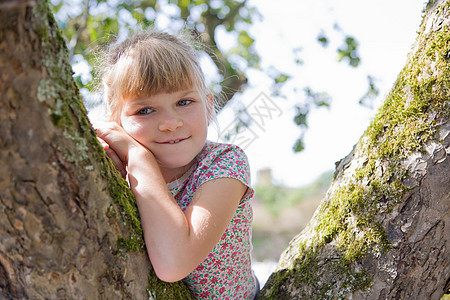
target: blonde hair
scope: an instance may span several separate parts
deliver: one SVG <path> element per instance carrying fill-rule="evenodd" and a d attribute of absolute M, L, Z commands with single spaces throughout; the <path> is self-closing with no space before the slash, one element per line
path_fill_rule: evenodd
<path fill-rule="evenodd" d="M 204 75 L 199 63 L 199 51 L 195 48 L 186 34 L 177 36 L 160 31 L 152 30 L 151 31 L 139 32 L 117 45 L 110 48 L 108 52 L 104 55 L 104 59 L 101 63 L 100 71 L 103 99 L 106 110 L 107 120 L 119 121 L 120 105 L 125 97 L 133 97 L 150 96 L 160 93 L 169 93 L 193 87 L 198 91 L 208 111 L 210 120 L 215 118 L 214 102 L 206 100 L 209 93 L 206 85 Z"/>

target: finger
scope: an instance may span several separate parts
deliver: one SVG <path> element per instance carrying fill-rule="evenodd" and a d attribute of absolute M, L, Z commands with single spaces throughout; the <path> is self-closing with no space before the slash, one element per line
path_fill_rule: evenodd
<path fill-rule="evenodd" d="M 118 170 L 120 171 L 123 178 L 126 178 L 127 174 L 127 171 L 125 166 L 123 164 L 123 166 L 122 170 Z"/>
<path fill-rule="evenodd" d="M 97 139 L 102 147 L 104 148 L 102 149 L 106 149 L 105 150 L 109 148 L 109 144 L 105 142 L 102 138 L 98 137 L 97 138 Z"/>
<path fill-rule="evenodd" d="M 116 131 L 121 131 L 122 129 L 117 123 L 113 122 L 98 122 L 93 125 L 95 131 L 97 136 L 101 138 L 105 141 L 107 141 L 110 134 Z"/>
<path fill-rule="evenodd" d="M 107 155 L 110 157 L 116 167 L 121 173 L 122 174 L 124 169 L 123 164 L 124 166 L 124 162 L 122 162 L 122 161 L 116 153 L 115 151 L 110 148 L 109 148 L 105 150 Z"/>

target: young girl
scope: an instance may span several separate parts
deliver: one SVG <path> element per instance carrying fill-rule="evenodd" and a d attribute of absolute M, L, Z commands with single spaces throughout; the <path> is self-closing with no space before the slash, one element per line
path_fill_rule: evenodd
<path fill-rule="evenodd" d="M 250 185 L 249 166 L 244 152 L 236 146 L 214 143 L 206 140 L 208 125 L 214 116 L 214 98 L 207 90 L 195 49 L 182 38 L 162 32 L 153 31 L 137 34 L 111 49 L 106 58 L 102 74 L 103 92 L 109 122 L 95 125 L 98 136 L 106 151 L 123 175 L 127 177 L 130 187 L 136 198 L 148 254 L 156 274 L 161 280 L 169 282 L 183 280 L 196 298 L 219 299 L 252 299 L 257 291 L 257 283 L 251 268 L 251 228 L 252 216 L 251 199 L 254 193 Z"/>

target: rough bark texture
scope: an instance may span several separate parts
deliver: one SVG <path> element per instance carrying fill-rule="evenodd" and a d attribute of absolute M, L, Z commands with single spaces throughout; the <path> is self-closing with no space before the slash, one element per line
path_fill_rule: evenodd
<path fill-rule="evenodd" d="M 351 154 L 338 163 L 333 184 L 307 228 L 292 241 L 280 260 L 278 268 L 269 279 L 261 294 L 260 299 L 440 299 L 449 289 L 450 267 L 450 212 L 450 124 L 448 120 L 450 111 L 450 0 L 430 1 L 408 62 L 377 115 Z"/>
<path fill-rule="evenodd" d="M 64 41 L 50 12 L 46 1 L 31 1 L 0 1 L 0 253 L 0 299 L 146 299 L 150 298 L 179 299 L 189 299 L 190 295 L 185 286 L 179 283 L 171 285 L 160 282 L 152 272 L 148 258 L 144 250 L 140 225 L 132 194 L 96 141 L 94 133 L 86 117 L 86 112 L 72 77 L 72 71 L 67 61 L 67 53 Z"/>

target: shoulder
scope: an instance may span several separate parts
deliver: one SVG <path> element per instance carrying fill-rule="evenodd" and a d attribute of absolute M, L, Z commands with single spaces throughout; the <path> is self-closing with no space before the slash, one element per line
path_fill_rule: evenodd
<path fill-rule="evenodd" d="M 241 148 L 235 145 L 231 144 L 215 143 L 208 140 L 198 158 L 197 174 L 200 181 L 203 181 L 221 177 L 229 177 L 238 179 L 247 185 L 250 185 L 250 169 L 247 156 Z"/>
<path fill-rule="evenodd" d="M 199 155 L 198 161 L 202 163 L 207 162 L 212 162 L 223 159 L 236 159 L 245 160 L 246 164 L 248 164 L 248 159 L 245 153 L 239 146 L 232 144 L 217 143 L 215 142 L 207 141 L 203 149 Z"/>

